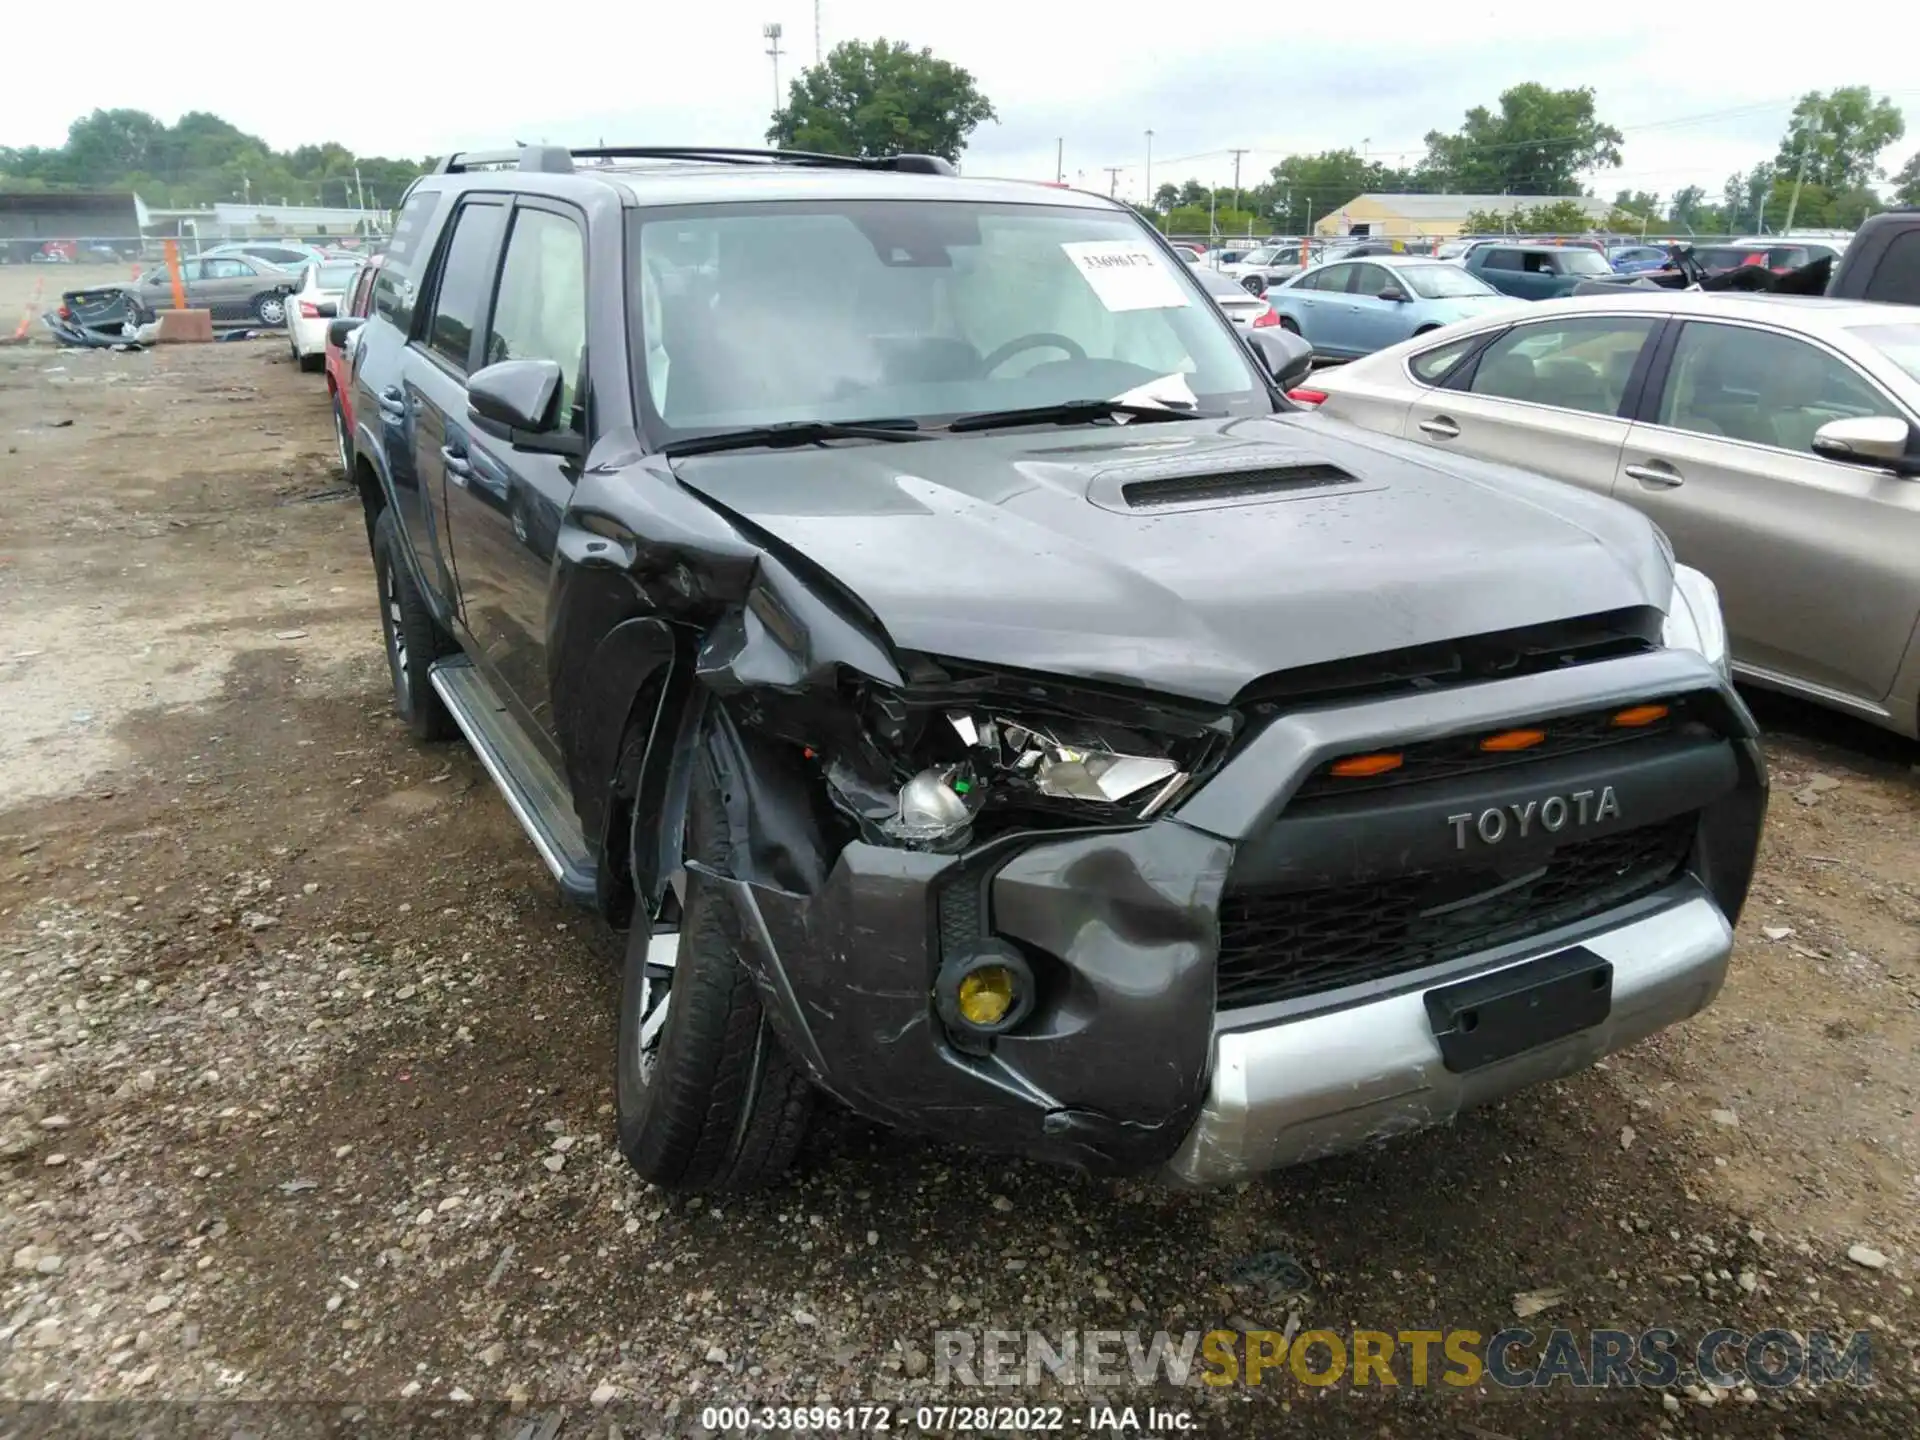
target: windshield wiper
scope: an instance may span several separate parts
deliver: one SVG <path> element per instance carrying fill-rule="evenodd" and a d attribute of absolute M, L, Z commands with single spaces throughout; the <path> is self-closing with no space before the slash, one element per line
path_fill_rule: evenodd
<path fill-rule="evenodd" d="M 805 445 L 840 439 L 868 439 L 894 441 L 924 440 L 932 437 L 919 432 L 919 422 L 907 417 L 845 422 L 811 421 L 787 422 L 694 436 L 669 442 L 662 446 L 662 453 L 669 456 L 683 456 L 745 448 Z"/>
<path fill-rule="evenodd" d="M 1110 400 L 1083 399 L 1027 408 L 972 413 L 959 416 L 948 425 L 948 430 L 957 432 L 1027 424 L 1069 424 L 1095 421 L 1115 416 L 1148 421 L 1218 418 L 1218 412 L 1204 412 L 1192 407 L 1181 407 Z"/>

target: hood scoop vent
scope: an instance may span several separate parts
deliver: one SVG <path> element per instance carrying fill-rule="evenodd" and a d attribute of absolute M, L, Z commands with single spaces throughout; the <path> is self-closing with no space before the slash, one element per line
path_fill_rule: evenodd
<path fill-rule="evenodd" d="M 1304 462 L 1197 475 L 1174 476 L 1126 481 L 1120 487 L 1121 498 L 1129 508 L 1140 510 L 1213 504 L 1233 504 L 1357 484 L 1357 476 L 1328 462 Z"/>

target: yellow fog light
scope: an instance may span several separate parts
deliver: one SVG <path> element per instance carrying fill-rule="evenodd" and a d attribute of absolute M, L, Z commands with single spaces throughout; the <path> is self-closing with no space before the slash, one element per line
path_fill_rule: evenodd
<path fill-rule="evenodd" d="M 1016 984 L 1014 974 L 1006 966 L 990 965 L 972 971 L 961 979 L 956 996 L 958 1012 L 968 1023 L 982 1027 L 997 1026 L 1013 1008 L 1016 998 Z"/>
<path fill-rule="evenodd" d="M 947 957 L 936 975 L 933 1000 L 952 1044 L 969 1053 L 985 1054 L 993 1037 L 1014 1029 L 1030 1015 L 1038 998 L 1033 969 L 1018 948 L 996 937 L 983 936 L 975 943 Z"/>

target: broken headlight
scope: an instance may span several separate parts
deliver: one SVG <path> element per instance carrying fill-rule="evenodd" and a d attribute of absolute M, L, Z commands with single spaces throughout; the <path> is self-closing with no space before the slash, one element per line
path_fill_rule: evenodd
<path fill-rule="evenodd" d="M 956 850 L 970 843 L 976 822 L 989 812 L 1013 824 L 1043 822 L 1049 811 L 1058 823 L 1120 823 L 1149 819 L 1164 810 L 1189 783 L 1194 771 L 1165 742 L 1139 732 L 1088 721 L 1017 719 L 992 710 L 951 710 L 932 716 L 917 748 L 922 763 L 901 781 L 891 795 L 873 782 L 860 783 L 847 766 L 829 767 L 829 787 L 877 833 L 874 838 L 921 849 Z M 1203 742 L 1184 747 L 1198 755 L 1212 751 Z"/>
<path fill-rule="evenodd" d="M 1143 819 L 1164 808 L 1185 784 L 1189 775 L 1149 737 L 1087 723 L 1021 721 L 982 712 L 954 711 L 944 717 L 977 765 L 1009 782 L 1048 798 L 1114 805 L 1138 799 L 1142 803 L 1136 813 Z"/>

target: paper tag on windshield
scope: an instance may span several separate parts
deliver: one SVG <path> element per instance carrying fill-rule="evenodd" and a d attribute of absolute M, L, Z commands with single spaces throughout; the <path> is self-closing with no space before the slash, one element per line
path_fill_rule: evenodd
<path fill-rule="evenodd" d="M 1185 307 L 1190 301 L 1160 256 L 1143 243 L 1131 241 L 1064 242 L 1060 248 L 1078 268 L 1105 307 L 1114 312 L 1159 308 Z"/>

